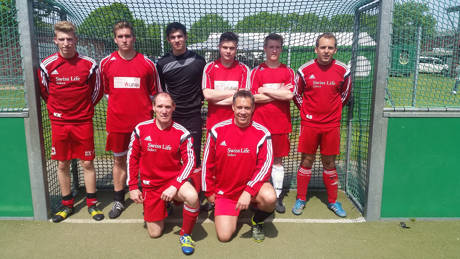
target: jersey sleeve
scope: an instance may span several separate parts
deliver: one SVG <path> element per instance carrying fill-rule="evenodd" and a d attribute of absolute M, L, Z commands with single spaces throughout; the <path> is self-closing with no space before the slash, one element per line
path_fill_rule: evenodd
<path fill-rule="evenodd" d="M 242 64 L 243 68 L 243 71 L 241 88 L 243 88 L 250 91 L 250 70 L 248 66 L 244 64 Z"/>
<path fill-rule="evenodd" d="M 295 83 L 294 98 L 294 102 L 298 109 L 300 110 L 303 102 L 303 92 L 306 85 L 303 77 L 302 74 L 298 73 L 297 73 L 295 77 Z"/>
<path fill-rule="evenodd" d="M 101 87 L 100 78 L 100 72 L 99 68 L 96 68 L 94 73 L 90 76 L 89 80 L 89 84 L 92 89 L 93 89 L 92 94 L 92 101 L 93 105 L 96 105 L 101 99 L 103 95 L 103 91 Z"/>
<path fill-rule="evenodd" d="M 146 57 L 145 58 L 145 59 L 149 66 L 151 67 L 152 71 L 151 77 L 149 77 L 149 81 L 147 86 L 148 88 L 149 96 L 152 98 L 156 93 L 161 92 L 162 92 L 162 90 L 158 73 L 156 66 L 151 60 Z"/>
<path fill-rule="evenodd" d="M 104 58 L 106 59 L 101 60 L 99 67 L 99 79 L 100 85 L 104 95 L 105 95 L 108 97 L 110 94 L 110 89 L 109 78 L 107 78 L 106 73 L 106 65 L 105 60 L 109 58 L 109 57 Z"/>
<path fill-rule="evenodd" d="M 206 64 L 203 70 L 202 83 L 202 89 L 214 89 L 211 73 L 213 65 L 213 62 L 209 62 L 211 63 Z"/>
<path fill-rule="evenodd" d="M 258 76 L 257 70 L 258 72 L 258 67 L 257 67 L 253 69 L 250 74 L 250 89 L 253 95 L 258 93 L 257 92 L 260 84 L 257 74 Z"/>
<path fill-rule="evenodd" d="M 129 188 L 130 192 L 132 190 L 138 189 L 138 184 L 139 178 L 138 180 L 139 172 L 139 163 L 140 159 L 141 149 L 139 138 L 139 132 L 137 128 L 136 128 L 131 135 L 131 138 L 130 143 L 128 148 L 127 159 L 127 184 Z"/>
<path fill-rule="evenodd" d="M 351 74 L 350 70 L 347 69 L 347 70 L 344 76 L 344 81 L 340 88 L 342 104 L 345 105 L 349 101 L 351 94 L 351 87 L 352 89 L 351 82 L 352 82 L 351 78 Z"/>
<path fill-rule="evenodd" d="M 43 69 L 41 64 L 40 67 L 37 71 L 38 75 L 39 85 L 40 90 L 40 94 L 44 101 L 47 102 L 49 94 L 48 86 L 48 82 L 49 80 L 47 75 Z"/>
<path fill-rule="evenodd" d="M 195 166 L 195 156 L 193 148 L 193 141 L 191 136 L 189 133 L 181 139 L 180 151 L 181 153 L 182 163 L 182 167 L 178 175 L 178 176 L 172 184 L 174 186 L 178 189 L 187 181 L 190 176 L 191 173 Z"/>
<path fill-rule="evenodd" d="M 288 76 L 285 82 L 284 81 L 284 85 L 290 85 L 292 86 L 288 89 L 292 92 L 295 93 L 297 88 L 296 86 L 295 73 L 291 68 L 287 67 L 287 70 Z"/>
<path fill-rule="evenodd" d="M 208 197 L 215 193 L 215 168 L 216 164 L 215 157 L 215 146 L 216 140 L 210 130 L 207 137 L 206 144 L 203 156 L 202 179 L 202 189 L 205 193 L 206 197 Z"/>
<path fill-rule="evenodd" d="M 247 184 L 245 190 L 249 193 L 254 197 L 259 191 L 262 185 L 270 178 L 272 165 L 273 165 L 273 154 L 272 141 L 269 133 L 264 136 L 265 139 L 258 149 L 256 167 L 254 171 L 253 175 L 251 179 Z"/>
<path fill-rule="evenodd" d="M 158 76 L 161 88 L 164 93 L 166 90 L 165 85 L 165 81 L 163 71 L 163 66 L 158 63 L 157 62 L 156 69 L 157 67 Z"/>

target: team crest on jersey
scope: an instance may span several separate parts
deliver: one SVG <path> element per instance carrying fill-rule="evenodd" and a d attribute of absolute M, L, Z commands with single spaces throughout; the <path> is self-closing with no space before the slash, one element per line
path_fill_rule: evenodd
<path fill-rule="evenodd" d="M 309 78 L 310 79 L 316 79 L 316 78 L 313 73 Z"/>
<path fill-rule="evenodd" d="M 144 138 L 144 140 L 148 141 L 152 141 L 151 137 L 150 136 L 146 136 L 148 137 Z"/>

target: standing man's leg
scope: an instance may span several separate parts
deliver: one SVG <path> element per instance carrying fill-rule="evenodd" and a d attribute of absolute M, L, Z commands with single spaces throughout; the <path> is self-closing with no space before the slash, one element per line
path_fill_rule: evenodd
<path fill-rule="evenodd" d="M 83 160 L 80 162 L 84 172 L 84 179 L 87 197 L 86 196 L 86 200 L 88 211 L 91 215 L 94 220 L 99 221 L 104 219 L 104 215 L 101 210 L 99 210 L 97 206 L 96 185 L 96 175 L 93 161 L 91 160 L 87 161 Z"/>
<path fill-rule="evenodd" d="M 270 183 L 264 183 L 255 198 L 255 201 L 257 205 L 257 209 L 255 211 L 254 215 L 251 220 L 251 225 L 253 239 L 257 242 L 261 242 L 265 239 L 264 222 L 274 211 L 276 204 L 277 198 L 276 193 L 273 187 Z"/>
<path fill-rule="evenodd" d="M 114 203 L 112 208 L 108 215 L 112 219 L 119 217 L 125 208 L 124 202 L 125 190 L 125 185 L 127 177 L 127 166 L 126 161 L 127 157 L 124 153 L 118 154 L 114 154 L 113 178 L 114 186 Z"/>
<path fill-rule="evenodd" d="M 282 197 L 281 196 L 283 189 L 284 175 L 285 177 L 284 168 L 282 162 L 283 157 L 288 156 L 290 149 L 290 144 L 288 134 L 272 134 L 272 138 L 274 159 L 274 164 L 273 164 L 271 177 L 274 189 L 275 189 L 277 200 L 275 209 L 279 213 L 285 213 L 285 207 L 282 201 Z"/>
<path fill-rule="evenodd" d="M 297 174 L 297 191 L 296 202 L 292 210 L 293 214 L 297 215 L 301 215 L 305 206 L 308 187 L 312 174 L 312 167 L 315 160 L 315 154 L 309 154 L 301 153 L 301 163 L 298 169 Z"/>
<path fill-rule="evenodd" d="M 65 161 L 58 161 L 58 166 L 57 173 L 62 197 L 61 206 L 56 214 L 52 216 L 52 221 L 56 223 L 61 221 L 67 218 L 73 211 L 74 201 L 74 197 L 72 196 L 71 189 L 70 166 L 70 159 Z"/>

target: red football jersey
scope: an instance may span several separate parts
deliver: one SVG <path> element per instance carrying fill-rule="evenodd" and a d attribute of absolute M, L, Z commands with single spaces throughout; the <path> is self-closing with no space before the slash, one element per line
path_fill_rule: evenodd
<path fill-rule="evenodd" d="M 300 108 L 301 120 L 301 124 L 312 127 L 336 127 L 340 126 L 341 115 L 343 106 L 348 100 L 351 90 L 351 84 L 350 69 L 342 62 L 334 60 L 329 65 L 325 66 L 318 64 L 316 59 L 308 62 L 299 68 L 296 77 L 297 88 L 295 94 L 295 100 Z"/>
<path fill-rule="evenodd" d="M 182 185 L 187 180 L 195 165 L 195 155 L 193 149 L 193 141 L 191 135 L 184 127 L 177 123 L 172 123 L 172 125 L 164 130 L 160 130 L 157 126 L 154 119 L 137 124 L 132 134 L 127 157 L 128 164 L 127 167 L 127 173 L 128 177 L 127 182 L 130 190 L 138 189 L 138 177 L 139 171 L 142 187 L 145 188 L 159 188 L 165 185 L 171 185 L 179 189 Z"/>
<path fill-rule="evenodd" d="M 94 114 L 94 107 L 102 97 L 103 92 L 99 83 L 97 64 L 93 59 L 85 56 L 79 56 L 77 52 L 73 58 L 67 59 L 63 58 L 58 52 L 42 60 L 38 74 L 41 96 L 46 102 L 50 120 L 56 123 L 74 123 L 91 121 Z"/>
<path fill-rule="evenodd" d="M 291 132 L 292 128 L 291 124 L 290 105 L 290 101 L 282 101 L 276 100 L 268 103 L 260 103 L 256 104 L 253 120 L 267 127 L 272 134 L 285 134 Z M 289 88 L 293 93 L 295 85 L 295 74 L 293 70 L 287 66 L 283 64 L 276 68 L 270 68 L 264 62 L 252 70 L 250 80 L 251 78 L 251 90 L 253 94 L 257 94 L 259 87 L 263 87 L 275 89 L 278 89 L 282 86 L 290 85 Z"/>
<path fill-rule="evenodd" d="M 115 51 L 110 55 L 101 60 L 100 65 L 101 82 L 104 88 L 104 92 L 108 98 L 107 118 L 106 127 L 108 132 L 130 133 L 139 122 L 151 119 L 153 115 L 151 97 L 161 90 L 158 74 L 155 65 L 150 59 L 139 53 L 131 60 L 125 60 Z"/>
<path fill-rule="evenodd" d="M 234 90 L 242 88 L 249 90 L 249 68 L 244 64 L 235 60 L 232 65 L 228 68 L 223 65 L 219 60 L 207 63 L 204 69 L 202 83 L 202 89 L 230 90 Z M 206 127 L 209 131 L 216 123 L 233 117 L 233 113 L 231 105 L 225 106 L 212 104 L 208 102 L 208 109 Z"/>
<path fill-rule="evenodd" d="M 234 124 L 233 119 L 229 119 L 216 124 L 208 133 L 203 159 L 202 178 L 202 189 L 206 192 L 206 196 L 210 196 L 214 193 L 218 196 L 227 198 L 237 200 L 243 191 L 247 191 L 254 197 L 258 192 L 263 184 L 270 178 L 273 161 L 273 156 L 271 136 L 269 131 L 263 126 L 255 122 L 245 128 L 241 128 Z"/>

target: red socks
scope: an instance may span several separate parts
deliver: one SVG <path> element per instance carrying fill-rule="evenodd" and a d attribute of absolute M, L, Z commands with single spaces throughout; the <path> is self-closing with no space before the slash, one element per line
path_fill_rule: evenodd
<path fill-rule="evenodd" d="M 295 199 L 300 199 L 304 201 L 306 200 L 306 197 L 308 185 L 311 178 L 311 174 L 312 174 L 311 168 L 306 168 L 300 165 L 297 174 L 297 198 Z"/>
<path fill-rule="evenodd" d="M 197 218 L 199 214 L 199 207 L 195 208 L 192 208 L 188 207 L 184 202 L 183 211 L 183 223 L 182 227 L 180 231 L 180 236 L 185 235 L 183 234 L 188 234 L 190 235 L 196 222 Z"/>
<path fill-rule="evenodd" d="M 336 170 L 335 168 L 331 170 L 324 170 L 323 173 L 323 180 L 327 190 L 328 200 L 329 203 L 335 203 L 337 199 L 338 185 L 338 175 Z"/>

